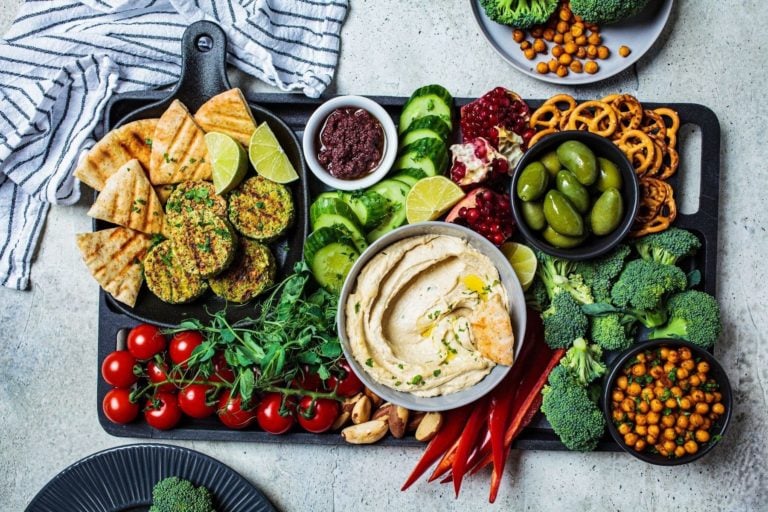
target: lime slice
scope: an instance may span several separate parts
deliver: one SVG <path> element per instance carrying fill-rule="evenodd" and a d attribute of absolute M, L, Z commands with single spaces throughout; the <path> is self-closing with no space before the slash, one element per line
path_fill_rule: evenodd
<path fill-rule="evenodd" d="M 508 242 L 501 245 L 501 250 L 509 261 L 519 280 L 524 291 L 528 289 L 532 283 L 534 279 L 537 267 L 537 259 L 532 249 L 525 245 L 513 242 Z"/>
<path fill-rule="evenodd" d="M 233 190 L 245 177 L 247 169 L 247 161 L 244 148 L 238 142 L 228 135 L 217 132 L 210 132 L 205 135 L 205 140 L 212 167 L 212 176 L 216 194 L 221 195 Z"/>
<path fill-rule="evenodd" d="M 406 197 L 406 216 L 409 223 L 435 220 L 446 212 L 463 198 L 465 194 L 460 187 L 446 177 L 440 176 L 435 176 L 422 179 L 415 183 Z"/>
<path fill-rule="evenodd" d="M 249 147 L 249 153 L 250 161 L 257 173 L 265 178 L 278 183 L 285 184 L 299 179 L 296 171 L 270 128 L 265 121 L 255 130 L 251 137 Z"/>

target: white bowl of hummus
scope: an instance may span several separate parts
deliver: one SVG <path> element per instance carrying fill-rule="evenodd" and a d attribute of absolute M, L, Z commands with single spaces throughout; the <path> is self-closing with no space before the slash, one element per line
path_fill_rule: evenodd
<path fill-rule="evenodd" d="M 522 288 L 507 258 L 485 238 L 462 226 L 440 222 L 426 222 L 402 227 L 387 234 L 368 247 L 351 269 L 343 286 L 337 318 L 339 335 L 344 353 L 352 368 L 365 385 L 387 401 L 417 411 L 435 411 L 451 409 L 472 402 L 492 390 L 507 374 L 522 346 L 526 325 L 526 307 Z"/>

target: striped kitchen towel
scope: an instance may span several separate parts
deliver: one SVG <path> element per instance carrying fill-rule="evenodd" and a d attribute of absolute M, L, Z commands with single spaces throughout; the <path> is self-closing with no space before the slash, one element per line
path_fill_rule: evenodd
<path fill-rule="evenodd" d="M 284 91 L 300 91 L 311 97 L 318 97 L 332 80 L 339 54 L 341 28 L 348 9 L 347 0 L 27 0 L 0 44 L 0 224 L 0 285 L 25 290 L 29 284 L 30 262 L 50 204 L 71 205 L 79 200 L 79 184 L 72 175 L 79 156 L 103 134 L 101 122 L 104 107 L 113 93 L 154 88 L 176 82 L 180 72 L 180 39 L 187 25 L 202 18 L 220 23 L 229 38 L 228 63 Z"/>

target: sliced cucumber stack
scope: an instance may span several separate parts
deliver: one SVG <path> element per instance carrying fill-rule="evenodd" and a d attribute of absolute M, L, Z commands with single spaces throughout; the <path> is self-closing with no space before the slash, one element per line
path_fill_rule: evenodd
<path fill-rule="evenodd" d="M 423 138 L 434 138 L 446 143 L 450 137 L 451 131 L 439 116 L 429 115 L 421 118 L 414 119 L 407 130 L 402 135 L 400 142 L 400 146 L 406 146 Z"/>
<path fill-rule="evenodd" d="M 347 232 L 357 248 L 360 252 L 364 251 L 367 246 L 362 228 L 358 222 L 357 217 L 348 205 L 340 199 L 329 197 L 323 197 L 315 201 L 310 208 L 310 220 L 313 231 L 323 227 L 335 227 L 340 228 Z"/>
<path fill-rule="evenodd" d="M 406 218 L 405 201 L 411 186 L 395 179 L 386 179 L 372 187 L 371 190 L 383 196 L 390 204 L 391 214 L 384 222 L 368 233 L 366 240 L 371 243 L 390 231 L 405 224 Z"/>
<path fill-rule="evenodd" d="M 309 235 L 304 244 L 304 257 L 306 262 L 319 284 L 328 290 L 336 293 L 340 292 L 347 274 L 360 254 L 353 240 L 344 230 L 334 227 L 321 227 Z"/>
<path fill-rule="evenodd" d="M 341 198 L 350 208 L 355 214 L 363 229 L 369 230 L 378 225 L 390 215 L 390 204 L 384 197 L 377 193 L 370 190 L 362 192 L 346 192 L 341 194 Z"/>
<path fill-rule="evenodd" d="M 428 85 L 415 90 L 403 108 L 399 122 L 399 133 L 403 133 L 407 131 L 414 120 L 428 116 L 437 116 L 443 121 L 449 131 L 452 130 L 453 99 L 450 93 L 446 89 L 439 85 Z"/>
<path fill-rule="evenodd" d="M 446 144 L 440 140 L 431 138 L 424 138 L 402 148 L 400 156 L 393 166 L 394 171 L 409 168 L 421 169 L 428 176 L 433 176 L 444 173 L 447 169 L 449 160 Z"/>

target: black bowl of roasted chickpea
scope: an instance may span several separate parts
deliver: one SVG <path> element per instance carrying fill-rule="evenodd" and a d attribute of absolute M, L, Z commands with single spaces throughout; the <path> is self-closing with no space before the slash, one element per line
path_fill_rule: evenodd
<path fill-rule="evenodd" d="M 605 380 L 602 403 L 610 434 L 623 450 L 648 463 L 667 466 L 685 464 L 701 458 L 719 443 L 727 428 L 731 417 L 733 400 L 731 387 L 725 372 L 713 355 L 695 344 L 683 340 L 665 339 L 648 341 L 635 345 L 621 354 L 614 362 Z"/>

